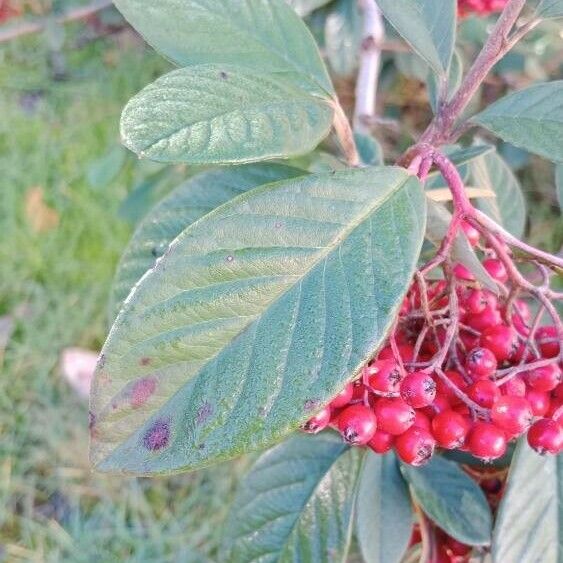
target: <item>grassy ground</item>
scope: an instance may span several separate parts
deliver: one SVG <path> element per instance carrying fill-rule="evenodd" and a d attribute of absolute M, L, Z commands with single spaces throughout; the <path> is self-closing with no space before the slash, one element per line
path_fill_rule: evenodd
<path fill-rule="evenodd" d="M 166 63 L 137 43 L 114 38 L 101 40 L 78 47 L 76 29 L 68 34 L 65 46 L 67 81 L 51 80 L 43 38 L 37 36 L 0 48 L 0 315 L 15 316 L 15 329 L 0 365 L 0 561 L 198 561 L 215 553 L 220 524 L 245 461 L 196 474 L 158 480 L 105 477 L 91 474 L 87 462 L 86 407 L 60 378 L 58 363 L 60 351 L 69 344 L 99 349 L 106 333 L 106 302 L 116 261 L 130 234 L 130 226 L 118 217 L 117 209 L 133 183 L 147 171 L 131 159 L 116 179 L 102 187 L 92 187 L 85 174 L 92 162 L 117 142 L 117 119 L 125 99 L 166 69 Z M 522 174 L 528 194 L 534 192 L 532 209 L 534 214 L 533 241 L 556 251 L 562 240 L 560 220 L 554 215 L 551 170 L 541 166 Z M 29 206 L 33 188 L 42 188 L 49 213 L 42 205 Z M 37 232 L 38 220 L 53 221 L 56 215 L 58 224 Z"/>
<path fill-rule="evenodd" d="M 165 70 L 166 64 L 155 54 L 130 41 L 107 39 L 74 48 L 78 36 L 70 30 L 65 50 L 68 81 L 56 82 L 50 78 L 44 42 L 39 36 L 0 48 L 0 315 L 16 316 L 15 327 L 0 368 L 0 561 L 145 561 L 200 560 L 200 554 L 212 554 L 217 542 L 219 524 L 230 499 L 240 464 L 163 480 L 124 479 L 92 475 L 87 464 L 87 409 L 61 379 L 58 364 L 61 349 L 72 344 L 99 350 L 105 336 L 107 296 L 116 261 L 130 234 L 130 226 L 118 218 L 117 209 L 136 177 L 144 174 L 133 159 L 110 185 L 93 189 L 84 174 L 91 163 L 116 142 L 119 111 L 128 97 Z M 43 217 L 45 228 L 53 214 L 29 202 L 34 188 L 42 188 L 46 205 L 56 213 L 59 224 L 37 233 L 37 222 Z"/>

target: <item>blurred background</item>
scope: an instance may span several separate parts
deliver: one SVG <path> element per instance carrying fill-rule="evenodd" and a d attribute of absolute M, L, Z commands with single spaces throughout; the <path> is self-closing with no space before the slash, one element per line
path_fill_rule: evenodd
<path fill-rule="evenodd" d="M 107 302 L 116 263 L 136 224 L 155 202 L 194 170 L 139 161 L 119 145 L 118 125 L 121 108 L 130 96 L 171 67 L 131 30 L 107 1 L 0 0 L 0 561 L 206 561 L 215 559 L 222 521 L 239 477 L 249 462 L 248 458 L 197 473 L 152 480 L 93 475 L 88 466 L 87 392 L 88 375 L 109 327 Z M 412 141 L 411 137 L 430 117 L 420 64 L 391 39 L 380 84 L 380 104 L 384 118 L 375 128 L 390 160 Z M 549 251 L 561 251 L 563 234 L 551 165 L 505 144 L 501 153 L 516 168 L 528 200 L 530 215 L 528 240 Z M 561 77 L 563 42 L 559 22 L 543 28 L 498 67 L 481 94 L 483 99 L 498 97 L 506 90 L 542 77 Z M 482 39 L 488 22 L 468 20 L 463 24 L 469 47 Z M 335 78 L 344 103 L 352 103 L 353 79 L 336 71 Z M 308 18 L 318 38 L 331 4 Z"/>

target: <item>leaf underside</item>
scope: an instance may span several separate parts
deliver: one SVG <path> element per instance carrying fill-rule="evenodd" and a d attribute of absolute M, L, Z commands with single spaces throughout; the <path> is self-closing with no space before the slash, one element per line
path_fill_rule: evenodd
<path fill-rule="evenodd" d="M 358 449 L 348 449 L 339 436 L 332 433 L 324 433 L 317 436 L 297 435 L 261 456 L 241 484 L 227 520 L 224 537 L 224 554 L 221 560 L 242 563 L 257 561 L 262 563 L 287 562 L 333 563 L 345 561 L 351 536 L 356 488 L 362 456 Z"/>
<path fill-rule="evenodd" d="M 308 176 L 270 184 L 245 193 L 202 218 L 181 234 L 129 297 L 104 346 L 94 380 L 91 403 L 93 464 L 100 470 L 148 474 L 194 469 L 274 444 L 294 430 L 352 379 L 383 341 L 408 286 L 420 252 L 425 226 L 425 204 L 421 184 L 403 169 L 391 167 L 349 170 Z"/>

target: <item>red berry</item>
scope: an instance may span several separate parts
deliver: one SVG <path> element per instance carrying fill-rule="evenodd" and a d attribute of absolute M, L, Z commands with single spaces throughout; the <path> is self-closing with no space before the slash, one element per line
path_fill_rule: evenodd
<path fill-rule="evenodd" d="M 427 406 L 432 403 L 436 395 L 436 384 L 431 376 L 423 372 L 416 372 L 416 371 L 407 375 L 401 384 L 400 393 L 403 400 L 409 405 L 415 408 L 421 408 Z"/>
<path fill-rule="evenodd" d="M 409 344 L 400 344 L 398 347 L 399 354 L 403 362 L 412 362 L 414 358 L 414 347 Z M 382 360 L 387 359 L 394 359 L 393 351 L 391 347 L 387 346 L 378 354 L 378 359 Z"/>
<path fill-rule="evenodd" d="M 354 383 L 350 383 L 345 386 L 343 390 L 339 392 L 336 396 L 335 395 L 330 403 L 330 407 L 335 408 L 340 408 L 345 406 L 349 403 L 352 398 L 354 390 Z"/>
<path fill-rule="evenodd" d="M 468 442 L 469 451 L 476 457 L 488 461 L 499 458 L 505 453 L 507 445 L 506 437 L 503 431 L 493 424 L 484 422 L 476 422 L 469 435 Z"/>
<path fill-rule="evenodd" d="M 518 374 L 499 387 L 502 394 L 505 395 L 524 397 L 526 390 L 526 385 L 523 379 Z"/>
<path fill-rule="evenodd" d="M 470 244 L 474 247 L 479 243 L 480 235 L 478 230 L 471 225 L 465 221 L 461 222 L 461 227 Z"/>
<path fill-rule="evenodd" d="M 541 354 L 544 358 L 553 358 L 558 356 L 560 351 L 560 344 L 557 329 L 555 326 L 545 326 L 538 328 L 538 329 L 535 335 L 535 340 L 539 347 Z"/>
<path fill-rule="evenodd" d="M 563 382 L 559 383 L 557 387 L 551 393 L 554 398 L 561 400 L 563 400 Z"/>
<path fill-rule="evenodd" d="M 406 402 L 399 398 L 383 398 L 376 402 L 374 410 L 378 421 L 378 428 L 393 435 L 399 435 L 406 431 L 409 427 L 413 425 L 415 418 L 415 411 Z"/>
<path fill-rule="evenodd" d="M 472 289 L 467 295 L 464 300 L 464 304 L 468 314 L 480 314 L 488 308 L 495 309 L 498 304 L 498 299 L 491 291 Z"/>
<path fill-rule="evenodd" d="M 467 281 L 474 281 L 475 277 L 471 271 L 462 264 L 459 263 L 454 266 L 453 271 L 455 276 L 459 279 Z"/>
<path fill-rule="evenodd" d="M 464 443 L 470 428 L 470 421 L 460 414 L 452 410 L 447 410 L 435 416 L 432 422 L 432 432 L 438 444 L 442 447 L 448 449 L 452 449 L 460 447 Z"/>
<path fill-rule="evenodd" d="M 364 367 L 367 377 L 367 385 L 371 391 L 379 395 L 388 396 L 392 396 L 398 394 L 400 388 L 401 374 L 398 364 L 393 359 L 375 360 L 371 365 Z"/>
<path fill-rule="evenodd" d="M 480 483 L 481 488 L 487 493 L 492 494 L 498 494 L 502 490 L 503 482 L 498 478 L 490 478 L 482 480 Z"/>
<path fill-rule="evenodd" d="M 493 424 L 510 433 L 520 434 L 528 429 L 533 419 L 533 414 L 532 409 L 529 403 L 525 398 L 521 397 L 507 395 L 499 398 L 495 403 L 491 409 L 491 416 Z"/>
<path fill-rule="evenodd" d="M 376 430 L 376 431 L 367 445 L 375 452 L 380 454 L 384 454 L 392 448 L 394 441 L 395 437 L 388 433 L 380 430 Z"/>
<path fill-rule="evenodd" d="M 466 358 L 465 367 L 470 376 L 475 380 L 488 378 L 495 373 L 497 366 L 497 361 L 495 356 L 492 351 L 487 348 L 478 347 L 469 352 Z"/>
<path fill-rule="evenodd" d="M 491 408 L 494 403 L 500 398 L 501 392 L 495 383 L 489 380 L 479 380 L 467 388 L 466 392 L 469 398 L 482 407 L 487 408 Z"/>
<path fill-rule="evenodd" d="M 440 378 L 437 378 L 437 394 L 445 397 L 452 407 L 461 403 L 461 400 L 457 396 L 451 386 Z M 445 371 L 445 373 L 449 381 L 450 381 L 460 390 L 464 390 L 467 386 L 463 377 L 459 372 L 452 370 Z"/>
<path fill-rule="evenodd" d="M 441 394 L 437 394 L 435 399 L 432 404 L 427 407 L 423 409 L 424 413 L 431 418 L 440 413 L 451 408 L 451 404 L 445 396 Z"/>
<path fill-rule="evenodd" d="M 331 417 L 331 411 L 329 407 L 325 407 L 314 416 L 307 421 L 302 425 L 302 430 L 308 433 L 316 434 L 326 428 L 329 424 Z"/>
<path fill-rule="evenodd" d="M 508 280 L 508 273 L 504 265 L 500 260 L 491 258 L 483 261 L 483 265 L 484 267 L 492 278 L 499 282 L 504 283 Z"/>
<path fill-rule="evenodd" d="M 402 461 L 413 466 L 420 466 L 427 462 L 433 454 L 436 442 L 432 435 L 427 431 L 421 428 L 413 426 L 396 438 L 395 447 L 397 454 Z"/>
<path fill-rule="evenodd" d="M 546 454 L 550 454 L 557 455 L 563 451 L 563 429 L 559 424 L 552 420 L 548 419 L 540 419 L 533 424 L 527 434 L 527 439 L 530 446 L 541 455 Z"/>
<path fill-rule="evenodd" d="M 448 552 L 450 552 L 453 556 L 460 557 L 464 556 L 470 553 L 472 549 L 472 547 L 468 545 L 464 544 L 453 538 L 448 536 L 446 539 L 446 547 Z"/>
<path fill-rule="evenodd" d="M 524 376 L 527 384 L 540 391 L 550 391 L 556 388 L 561 382 L 562 377 L 561 370 L 557 364 L 550 364 L 545 366 L 536 368 L 528 372 L 526 372 Z"/>
<path fill-rule="evenodd" d="M 431 429 L 431 421 L 429 417 L 420 410 L 415 410 L 415 419 L 413 425 L 414 426 L 425 429 L 425 430 L 430 431 Z"/>
<path fill-rule="evenodd" d="M 534 416 L 539 417 L 543 417 L 548 411 L 550 407 L 550 398 L 548 393 L 544 392 L 531 388 L 527 388 L 526 391 L 525 396 L 529 403 L 531 407 Z"/>
<path fill-rule="evenodd" d="M 361 404 L 348 406 L 338 417 L 338 428 L 346 442 L 355 445 L 364 445 L 368 443 L 375 433 L 377 426 L 377 420 L 375 414 L 367 407 Z"/>
<path fill-rule="evenodd" d="M 499 363 L 509 359 L 514 353 L 516 349 L 517 343 L 513 328 L 500 324 L 485 329 L 482 333 L 480 339 L 480 345 L 492 351 Z"/>
<path fill-rule="evenodd" d="M 480 313 L 467 315 L 465 322 L 468 326 L 476 330 L 481 331 L 490 326 L 496 325 L 501 323 L 502 319 L 500 311 L 494 307 L 488 306 Z"/>

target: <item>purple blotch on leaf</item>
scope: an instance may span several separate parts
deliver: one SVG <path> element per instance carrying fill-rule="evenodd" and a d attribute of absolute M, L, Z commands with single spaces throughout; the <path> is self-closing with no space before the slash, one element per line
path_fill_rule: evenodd
<path fill-rule="evenodd" d="M 221 79 L 225 79 L 224 80 L 228 78 L 228 74 L 224 71 L 220 71 L 219 75 Z"/>
<path fill-rule="evenodd" d="M 211 404 L 206 401 L 198 410 L 196 419 L 196 423 L 199 425 L 203 424 L 211 416 L 213 412 L 213 408 Z"/>
<path fill-rule="evenodd" d="M 318 404 L 319 401 L 316 399 L 308 399 L 304 402 L 304 406 L 305 410 L 311 410 L 315 408 Z"/>
<path fill-rule="evenodd" d="M 169 422 L 162 420 L 156 420 L 145 433 L 143 440 L 143 445 L 148 449 L 152 451 L 160 450 L 168 445 L 170 434 L 170 427 Z"/>

